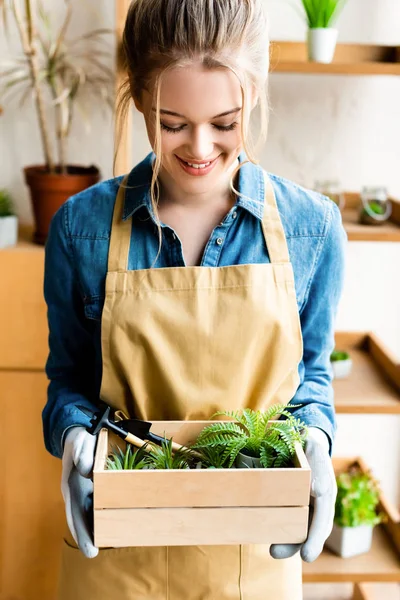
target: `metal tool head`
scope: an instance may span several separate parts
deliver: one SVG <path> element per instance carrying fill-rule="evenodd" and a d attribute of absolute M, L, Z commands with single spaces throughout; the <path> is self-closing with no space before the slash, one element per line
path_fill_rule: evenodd
<path fill-rule="evenodd" d="M 142 439 L 145 439 L 149 432 L 152 425 L 152 423 L 150 422 L 143 421 L 139 419 L 124 419 L 118 423 L 122 428 L 131 433 Z"/>
<path fill-rule="evenodd" d="M 110 419 L 111 407 L 105 404 L 100 404 L 97 412 L 93 412 L 89 410 L 83 406 L 77 406 L 83 413 L 91 418 L 90 422 L 90 426 L 86 427 L 87 431 L 93 435 L 97 435 L 102 428 L 114 429 L 115 423 Z"/>

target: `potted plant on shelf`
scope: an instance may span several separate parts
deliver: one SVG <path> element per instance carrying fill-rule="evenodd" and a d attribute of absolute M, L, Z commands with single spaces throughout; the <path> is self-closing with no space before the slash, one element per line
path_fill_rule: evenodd
<path fill-rule="evenodd" d="M 335 379 L 340 379 L 348 377 L 350 375 L 352 368 L 352 360 L 348 352 L 339 350 L 334 350 L 331 355 L 330 358 L 333 375 Z"/>
<path fill-rule="evenodd" d="M 338 34 L 338 30 L 333 26 L 347 0 L 301 0 L 307 21 L 308 29 L 308 34 L 307 39 L 309 60 L 322 63 L 330 63 L 333 59 L 337 41 Z"/>
<path fill-rule="evenodd" d="M 392 211 L 392 204 L 388 197 L 387 191 L 385 187 L 364 187 L 361 192 L 361 207 L 359 220 L 361 224 L 368 225 L 381 225 L 386 222 L 390 218 Z"/>
<path fill-rule="evenodd" d="M 54 28 L 48 15 L 36 0 L 26 0 L 22 5 L 16 0 L 0 0 L 0 18 L 3 14 L 5 26 L 7 11 L 13 16 L 19 35 L 24 57 L 18 57 L 3 64 L 0 73 L 0 92 L 3 100 L 7 102 L 7 95 L 14 92 L 21 94 L 23 102 L 28 96 L 34 99 L 45 163 L 41 165 L 27 166 L 24 170 L 25 180 L 30 189 L 35 224 L 34 241 L 40 244 L 45 243 L 51 218 L 57 210 L 68 197 L 98 182 L 100 178 L 99 169 L 95 166 L 69 164 L 67 145 L 75 110 L 85 95 L 92 93 L 97 103 L 112 107 L 114 74 L 107 66 L 107 57 L 111 55 L 105 48 L 104 36 L 111 30 L 99 29 L 86 33 L 77 38 L 68 41 L 66 37 L 72 14 L 71 0 L 65 0 L 66 11 L 64 21 L 57 32 Z M 57 141 L 57 159 L 54 155 L 53 138 Z"/>
<path fill-rule="evenodd" d="M 14 212 L 12 199 L 9 193 L 5 190 L 0 190 L 0 248 L 3 248 L 16 245 L 18 234 L 18 218 Z"/>
<path fill-rule="evenodd" d="M 333 530 L 326 542 L 328 548 L 343 558 L 347 558 L 368 552 L 371 548 L 373 531 L 373 527 L 384 520 L 384 515 L 376 513 L 379 500 L 379 489 L 377 481 L 373 478 L 370 472 L 362 472 L 358 465 L 352 465 L 347 472 L 340 474 L 336 478 L 338 487 L 338 491 L 335 508 L 335 516 Z"/>

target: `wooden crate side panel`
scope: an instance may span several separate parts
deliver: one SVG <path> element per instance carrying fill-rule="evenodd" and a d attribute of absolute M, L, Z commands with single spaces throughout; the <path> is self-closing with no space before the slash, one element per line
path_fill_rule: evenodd
<path fill-rule="evenodd" d="M 95 537 L 95 544 L 100 547 L 207 545 L 224 545 L 248 543 L 262 544 L 279 543 L 302 543 L 307 536 L 308 507 L 294 507 L 292 508 L 233 508 L 163 509 L 110 509 L 94 511 Z"/>
<path fill-rule="evenodd" d="M 245 470 L 226 469 L 222 470 L 120 471 L 94 472 L 94 508 L 172 507 L 241 506 L 303 506 L 309 503 L 310 472 L 302 469 L 279 469 L 271 470 L 257 469 Z"/>

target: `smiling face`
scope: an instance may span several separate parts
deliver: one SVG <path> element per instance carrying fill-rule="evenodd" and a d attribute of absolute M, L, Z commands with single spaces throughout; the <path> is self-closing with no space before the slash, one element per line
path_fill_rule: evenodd
<path fill-rule="evenodd" d="M 162 165 L 160 173 L 161 180 L 167 183 L 169 189 L 177 187 L 181 193 L 192 195 L 203 194 L 221 187 L 221 182 L 228 182 L 243 146 L 241 132 L 242 106 L 242 93 L 239 81 L 233 72 L 228 69 L 207 70 L 201 64 L 192 64 L 188 66 L 174 68 L 164 74 L 161 88 L 160 105 Z M 153 99 L 153 86 L 149 91 L 144 91 L 140 102 L 135 100 L 136 107 L 144 114 L 150 144 L 154 151 L 156 134 L 155 123 L 156 114 Z"/>

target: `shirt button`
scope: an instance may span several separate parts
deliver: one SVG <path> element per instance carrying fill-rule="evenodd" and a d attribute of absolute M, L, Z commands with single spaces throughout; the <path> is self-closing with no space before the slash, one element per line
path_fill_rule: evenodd
<path fill-rule="evenodd" d="M 223 239 L 221 238 L 217 238 L 216 242 L 218 246 L 222 245 L 223 241 Z"/>
<path fill-rule="evenodd" d="M 176 234 L 174 233 L 172 233 L 172 237 L 175 241 L 176 239 Z"/>
<path fill-rule="evenodd" d="M 232 218 L 235 219 L 237 218 L 237 213 L 235 212 L 233 213 L 232 214 Z"/>

